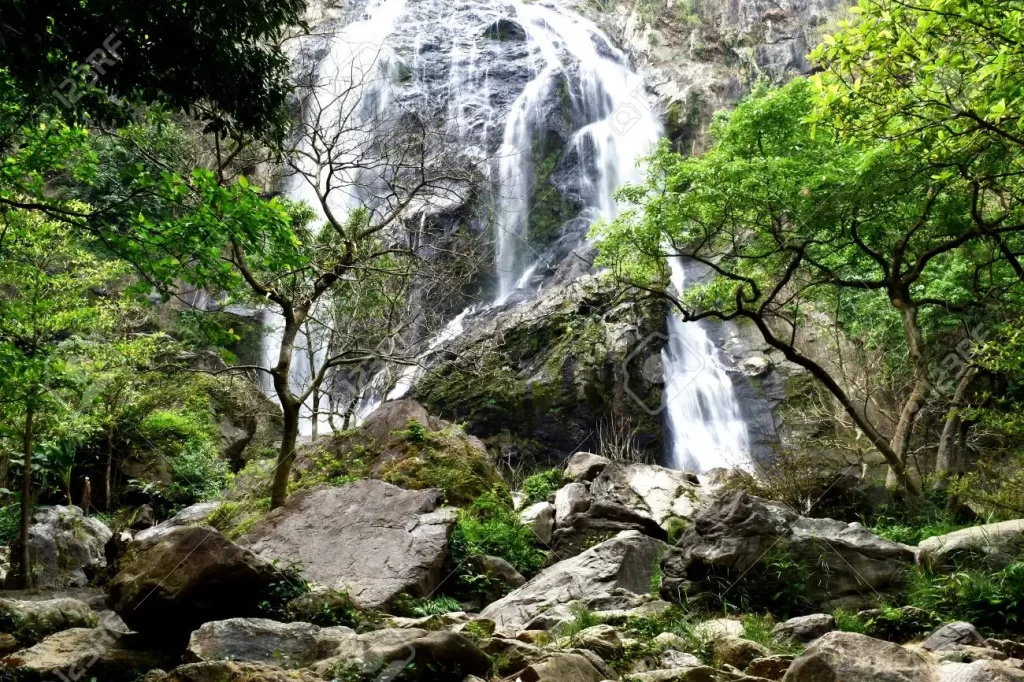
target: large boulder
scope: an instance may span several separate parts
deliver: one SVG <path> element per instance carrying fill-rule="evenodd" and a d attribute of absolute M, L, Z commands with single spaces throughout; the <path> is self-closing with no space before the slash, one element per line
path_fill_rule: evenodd
<path fill-rule="evenodd" d="M 649 464 L 612 462 L 597 475 L 589 485 L 589 494 L 596 500 L 612 502 L 628 507 L 643 516 L 649 517 L 667 529 L 680 521 L 692 519 L 700 505 L 701 489 L 695 474 Z"/>
<path fill-rule="evenodd" d="M 436 586 L 448 551 L 449 536 L 456 519 L 454 510 L 440 507 L 437 490 L 410 491 L 376 480 L 363 480 L 342 487 L 309 489 L 293 494 L 286 504 L 267 515 L 244 541 L 259 557 L 303 566 L 305 577 L 327 587 L 348 592 L 357 605 L 367 608 L 387 607 L 400 593 L 427 597 Z"/>
<path fill-rule="evenodd" d="M 985 646 L 985 640 L 971 623 L 959 621 L 943 625 L 934 631 L 920 646 L 923 650 L 935 652 L 964 645 L 971 646 Z"/>
<path fill-rule="evenodd" d="M 650 591 L 651 578 L 657 567 L 657 561 L 667 547 L 664 542 L 635 531 L 623 531 L 613 538 L 601 543 L 570 559 L 562 561 L 544 570 L 525 585 L 500 600 L 489 605 L 480 613 L 482 617 L 493 620 L 499 633 L 514 635 L 533 619 L 555 607 L 579 601 L 596 606 L 603 600 L 610 601 L 620 593 L 643 595 Z"/>
<path fill-rule="evenodd" d="M 272 664 L 284 668 L 297 668 L 316 661 L 315 652 L 328 644 L 332 644 L 338 637 L 353 633 L 349 628 L 323 628 L 304 622 L 285 623 L 259 618 L 234 618 L 206 623 L 191 634 L 186 654 L 186 659 L 196 662 L 225 660 L 242 661 Z"/>
<path fill-rule="evenodd" d="M 80 508 L 73 506 L 40 507 L 33 515 L 28 536 L 29 551 L 34 586 L 38 588 L 82 587 L 106 568 L 105 545 L 112 535 L 110 529 L 97 519 L 85 516 Z M 13 555 L 16 559 L 21 553 L 16 551 Z"/>
<path fill-rule="evenodd" d="M 324 678 L 309 671 L 287 671 L 268 664 L 246 662 L 219 661 L 215 662 L 202 662 L 183 665 L 166 674 L 147 675 L 144 682 L 323 682 Z"/>
<path fill-rule="evenodd" d="M 783 682 L 937 682 L 936 673 L 932 665 L 922 657 L 896 644 L 849 632 L 831 632 L 820 638 L 792 663 L 784 678 Z"/>
<path fill-rule="evenodd" d="M 13 635 L 22 646 L 29 646 L 54 633 L 74 628 L 93 628 L 98 624 L 98 618 L 91 608 L 80 600 L 71 598 L 58 598 L 36 601 L 23 601 L 7 599 L 0 599 L 0 632 Z"/>
<path fill-rule="evenodd" d="M 597 667 L 594 662 L 581 654 L 564 652 L 551 654 L 536 662 L 508 678 L 509 682 L 599 682 L 608 679 L 607 674 Z"/>
<path fill-rule="evenodd" d="M 555 508 L 550 502 L 536 502 L 520 512 L 520 521 L 526 526 L 531 529 L 540 543 L 546 546 L 550 544 L 554 528 Z"/>
<path fill-rule="evenodd" d="M 445 679 L 460 680 L 469 675 L 486 676 L 491 667 L 490 658 L 472 642 L 460 634 L 444 631 L 432 632 L 412 628 L 408 629 L 387 629 L 338 637 L 328 646 L 320 646 L 317 655 L 323 659 L 309 667 L 312 671 L 330 679 L 392 679 L 404 671 L 406 679 L 440 680 Z"/>
<path fill-rule="evenodd" d="M 285 579 L 271 564 L 229 541 L 213 528 L 197 526 L 183 526 L 172 529 L 154 543 L 140 549 L 123 562 L 124 567 L 110 582 L 110 599 L 124 621 L 136 631 L 183 637 L 208 621 L 256 615 L 258 605 L 270 584 Z"/>
<path fill-rule="evenodd" d="M 898 584 L 905 570 L 914 563 L 915 554 L 912 548 L 877 537 L 858 524 L 802 517 L 788 508 L 736 491 L 721 494 L 700 511 L 662 562 L 662 595 L 671 600 L 698 595 L 724 580 L 752 598 L 771 598 L 770 592 L 778 587 L 765 582 L 773 579 L 765 563 L 779 556 L 812 572 L 815 579 L 806 581 L 800 595 L 808 607 L 860 603 Z"/>
<path fill-rule="evenodd" d="M 91 679 L 107 682 L 132 682 L 148 671 L 166 665 L 170 658 L 165 654 L 144 647 L 137 636 L 119 634 L 106 628 L 101 627 L 96 629 L 79 628 L 67 630 L 50 636 L 35 645 L 0 660 L 0 678 L 17 682 L 49 682 L 53 680 L 69 680 Z"/>
<path fill-rule="evenodd" d="M 139 543 L 148 544 L 164 536 L 173 528 L 184 526 L 206 525 L 210 517 L 221 507 L 222 503 L 217 501 L 200 503 L 189 506 L 163 522 L 140 531 L 134 536 L 133 541 Z"/>
<path fill-rule="evenodd" d="M 969 527 L 947 534 L 928 538 L 919 543 L 920 561 L 936 568 L 950 569 L 963 562 L 974 564 L 981 560 L 991 568 L 998 569 L 1016 561 L 1024 554 L 1024 520 L 1012 520 L 998 523 Z"/>
<path fill-rule="evenodd" d="M 954 662 L 942 664 L 938 670 L 938 682 L 1024 682 L 1024 670 L 1006 663 L 992 660 L 979 660 L 970 663 Z"/>
<path fill-rule="evenodd" d="M 836 629 L 835 619 L 831 614 L 819 614 L 795 617 L 774 626 L 772 633 L 774 640 L 781 642 L 791 641 L 796 642 L 810 642 Z"/>

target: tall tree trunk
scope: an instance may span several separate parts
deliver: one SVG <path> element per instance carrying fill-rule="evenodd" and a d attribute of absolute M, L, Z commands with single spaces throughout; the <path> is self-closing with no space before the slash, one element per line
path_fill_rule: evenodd
<path fill-rule="evenodd" d="M 104 502 L 106 511 L 111 512 L 113 508 L 112 495 L 112 486 L 113 464 L 114 457 L 113 452 L 113 443 L 111 430 L 108 429 L 106 438 L 107 454 L 104 481 Z"/>
<path fill-rule="evenodd" d="M 32 502 L 31 493 L 31 474 L 34 428 L 34 408 L 31 398 L 27 404 L 23 440 L 23 453 L 24 461 L 22 483 L 21 514 L 20 525 L 20 556 L 21 584 L 24 589 L 32 589 L 32 573 L 29 540 L 29 530 L 31 519 Z"/>
<path fill-rule="evenodd" d="M 965 403 L 967 391 L 978 372 L 976 367 L 968 365 L 963 370 L 952 400 L 952 405 L 947 415 L 942 434 L 939 441 L 935 471 L 936 477 L 935 488 L 943 487 L 950 474 L 954 472 L 955 464 L 954 457 L 955 439 L 960 429 L 961 421 L 960 413 Z"/>
<path fill-rule="evenodd" d="M 923 335 L 918 322 L 918 310 L 916 304 L 910 301 L 909 296 L 894 298 L 893 304 L 900 311 L 906 340 L 914 371 L 914 386 L 910 396 L 903 407 L 890 444 L 891 449 L 895 452 L 903 468 L 906 469 L 907 459 L 914 427 L 931 391 L 930 372 L 925 353 L 925 345 Z M 900 478 L 890 465 L 886 482 L 889 487 L 897 487 Z"/>
<path fill-rule="evenodd" d="M 283 419 L 283 433 L 273 483 L 271 499 L 271 508 L 275 509 L 283 505 L 287 498 L 291 469 L 295 455 L 295 451 L 299 430 L 301 405 L 290 400 L 282 401 Z"/>
<path fill-rule="evenodd" d="M 315 440 L 318 436 L 318 424 L 320 416 L 321 393 L 319 389 L 317 388 L 312 391 L 311 398 L 312 415 L 311 432 L 311 438 Z"/>

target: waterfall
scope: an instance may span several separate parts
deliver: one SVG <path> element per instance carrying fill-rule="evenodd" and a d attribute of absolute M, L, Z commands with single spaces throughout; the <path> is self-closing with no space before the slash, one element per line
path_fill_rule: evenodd
<path fill-rule="evenodd" d="M 639 75 L 630 68 L 628 59 L 597 26 L 563 3 L 516 0 L 372 0 L 331 41 L 319 69 L 318 91 L 326 101 L 344 95 L 337 108 L 350 107 L 354 96 L 364 117 L 397 105 L 441 124 L 467 157 L 482 161 L 486 210 L 476 220 L 475 229 L 492 233 L 495 247 L 495 286 L 492 300 L 467 307 L 431 338 L 421 341 L 420 364 L 383 369 L 362 388 L 356 417 L 359 422 L 384 401 L 401 398 L 411 391 L 432 354 L 459 335 L 481 315 L 529 300 L 561 260 L 585 243 L 590 225 L 616 217 L 614 193 L 623 183 L 640 181 L 637 160 L 651 151 L 664 130 Z M 701 324 L 683 323 L 673 315 L 667 320 L 671 338 L 663 352 L 665 379 L 664 404 L 674 466 L 698 471 L 740 463 L 747 457 L 747 435 L 726 370 Z M 297 347 L 291 380 L 296 389 L 305 386 L 326 355 L 325 341 L 315 325 Z M 538 240 L 536 202 L 555 193 L 578 209 L 557 231 L 545 244 Z M 372 196 L 372 187 L 352 176 L 345 205 L 330 207 L 340 217 Z M 540 187 L 540 155 L 553 138 L 558 142 L 556 163 L 545 168 L 544 185 Z M 280 345 L 280 333 L 269 332 L 264 338 L 265 366 L 272 366 Z M 286 188 L 290 196 L 318 206 L 310 187 L 296 183 Z M 672 261 L 673 283 L 680 292 L 684 284 L 682 264 Z M 307 408 L 301 431 L 308 435 L 312 423 Z M 268 311 L 265 320 L 280 319 Z M 422 231 L 427 215 L 419 216 Z"/>
<path fill-rule="evenodd" d="M 674 312 L 670 312 L 668 320 L 669 340 L 662 352 L 665 381 L 663 397 L 673 467 L 700 473 L 719 467 L 745 467 L 749 461 L 748 433 L 731 381 L 717 349 L 700 322 L 683 322 Z M 682 260 L 672 256 L 669 261 L 672 285 L 678 296 L 685 290 L 685 272 Z"/>

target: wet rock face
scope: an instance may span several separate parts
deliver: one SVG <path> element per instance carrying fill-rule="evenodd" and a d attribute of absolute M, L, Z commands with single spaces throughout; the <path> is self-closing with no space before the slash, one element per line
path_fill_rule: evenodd
<path fill-rule="evenodd" d="M 584 448 L 596 448 L 598 428 L 615 409 L 636 428 L 636 441 L 653 459 L 661 454 L 659 407 L 662 375 L 644 374 L 644 361 L 659 354 L 664 341 L 665 310 L 662 302 L 652 299 L 618 299 L 611 286 L 594 277 L 584 277 L 573 283 L 544 290 L 528 302 L 514 303 L 465 320 L 465 332 L 429 360 L 430 368 L 414 389 L 414 395 L 432 412 L 466 424 L 469 432 L 498 444 L 503 433 L 520 443 L 535 443 L 543 464 L 553 464 Z M 510 452 L 510 458 L 522 460 L 525 452 Z"/>

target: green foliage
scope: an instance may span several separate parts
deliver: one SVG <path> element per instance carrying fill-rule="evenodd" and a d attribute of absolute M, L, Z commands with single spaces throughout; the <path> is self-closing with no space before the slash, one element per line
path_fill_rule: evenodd
<path fill-rule="evenodd" d="M 910 570 L 906 579 L 906 599 L 909 604 L 936 614 L 947 620 L 965 620 L 981 628 L 994 632 L 1020 632 L 1022 627 L 1021 616 L 1024 611 L 1024 561 L 1018 561 L 999 570 L 993 570 L 977 567 L 962 566 L 953 571 L 932 572 L 927 569 L 916 567 Z"/>
<path fill-rule="evenodd" d="M 265 588 L 257 605 L 260 616 L 269 619 L 283 621 L 288 619 L 289 611 L 288 606 L 295 599 L 310 592 L 310 587 L 307 581 L 302 577 L 302 567 L 298 565 L 279 566 L 275 565 L 278 573 L 278 579 L 272 582 Z"/>
<path fill-rule="evenodd" d="M 676 605 L 661 614 L 649 616 L 629 618 L 623 628 L 623 635 L 650 644 L 659 633 L 667 632 L 680 636 L 687 642 L 686 651 L 698 657 L 702 663 L 710 666 L 713 662 L 713 639 L 707 631 L 700 628 L 700 620 L 695 614 L 685 611 Z"/>
<path fill-rule="evenodd" d="M 0 545 L 2 545 L 10 547 L 18 536 L 20 520 L 20 504 L 13 504 L 0 507 Z"/>
<path fill-rule="evenodd" d="M 204 399 L 199 405 L 191 409 L 187 406 L 176 409 L 162 409 L 153 411 L 142 422 L 138 431 L 143 443 L 151 448 L 155 457 L 167 459 L 173 476 L 173 481 L 165 493 L 173 505 L 179 507 L 213 499 L 223 490 L 227 483 L 229 471 L 227 463 L 219 458 L 216 431 Z"/>
<path fill-rule="evenodd" d="M 433 488 L 439 489 L 446 504 L 455 505 L 467 505 L 496 486 L 503 485 L 500 478 L 487 453 L 474 447 L 465 436 L 453 428 L 446 431 L 429 432 L 412 419 L 407 430 L 394 432 L 387 446 L 399 450 L 403 455 L 385 464 L 380 471 L 380 479 L 403 488 L 415 490 Z"/>
<path fill-rule="evenodd" d="M 869 624 L 859 617 L 857 613 L 843 608 L 837 608 L 832 613 L 835 620 L 837 630 L 847 632 L 851 632 L 861 634 L 867 634 L 871 631 Z"/>
<path fill-rule="evenodd" d="M 786 654 L 799 655 L 805 649 L 801 644 L 774 638 L 773 629 L 777 622 L 770 614 L 744 614 L 740 619 L 743 626 L 743 638 L 763 645 L 773 654 Z"/>
<path fill-rule="evenodd" d="M 575 602 L 570 605 L 569 611 L 572 618 L 561 626 L 554 634 L 559 637 L 568 639 L 571 647 L 577 645 L 577 637 L 583 631 L 591 627 L 601 624 L 600 616 L 588 608 L 581 602 Z"/>
<path fill-rule="evenodd" d="M 463 611 L 463 606 L 458 600 L 447 596 L 441 596 L 434 598 L 416 598 L 403 593 L 394 601 L 393 610 L 396 615 L 411 617 L 425 617 Z"/>
<path fill-rule="evenodd" d="M 154 0 L 142 13 L 131 1 L 59 0 L 40 4 L 5 0 L 0 5 L 5 20 L 0 27 L 0 59 L 26 93 L 25 106 L 53 111 L 62 100 L 70 113 L 84 120 L 123 121 L 130 117 L 131 107 L 145 103 L 164 103 L 172 110 L 184 109 L 200 117 L 247 132 L 284 133 L 287 118 L 286 105 L 291 88 L 288 81 L 290 61 L 281 46 L 285 33 L 299 24 L 306 4 L 300 0 L 273 0 L 262 5 L 258 13 L 242 3 L 194 4 L 168 0 Z M 83 65 L 86 59 L 96 64 L 92 69 Z"/>
<path fill-rule="evenodd" d="M 563 469 L 556 468 L 534 474 L 530 476 L 523 482 L 522 491 L 524 498 L 522 503 L 524 507 L 539 502 L 546 502 L 564 483 Z"/>
<path fill-rule="evenodd" d="M 519 516 L 512 508 L 511 502 L 503 492 L 489 492 L 477 499 L 468 507 L 459 511 L 459 519 L 452 534 L 451 555 L 456 565 L 464 566 L 470 557 L 484 555 L 497 556 L 506 560 L 525 576 L 531 576 L 539 570 L 545 561 L 545 554 L 536 544 L 534 533 L 519 521 Z M 464 573 L 461 579 L 464 583 L 474 581 L 472 574 Z"/>

